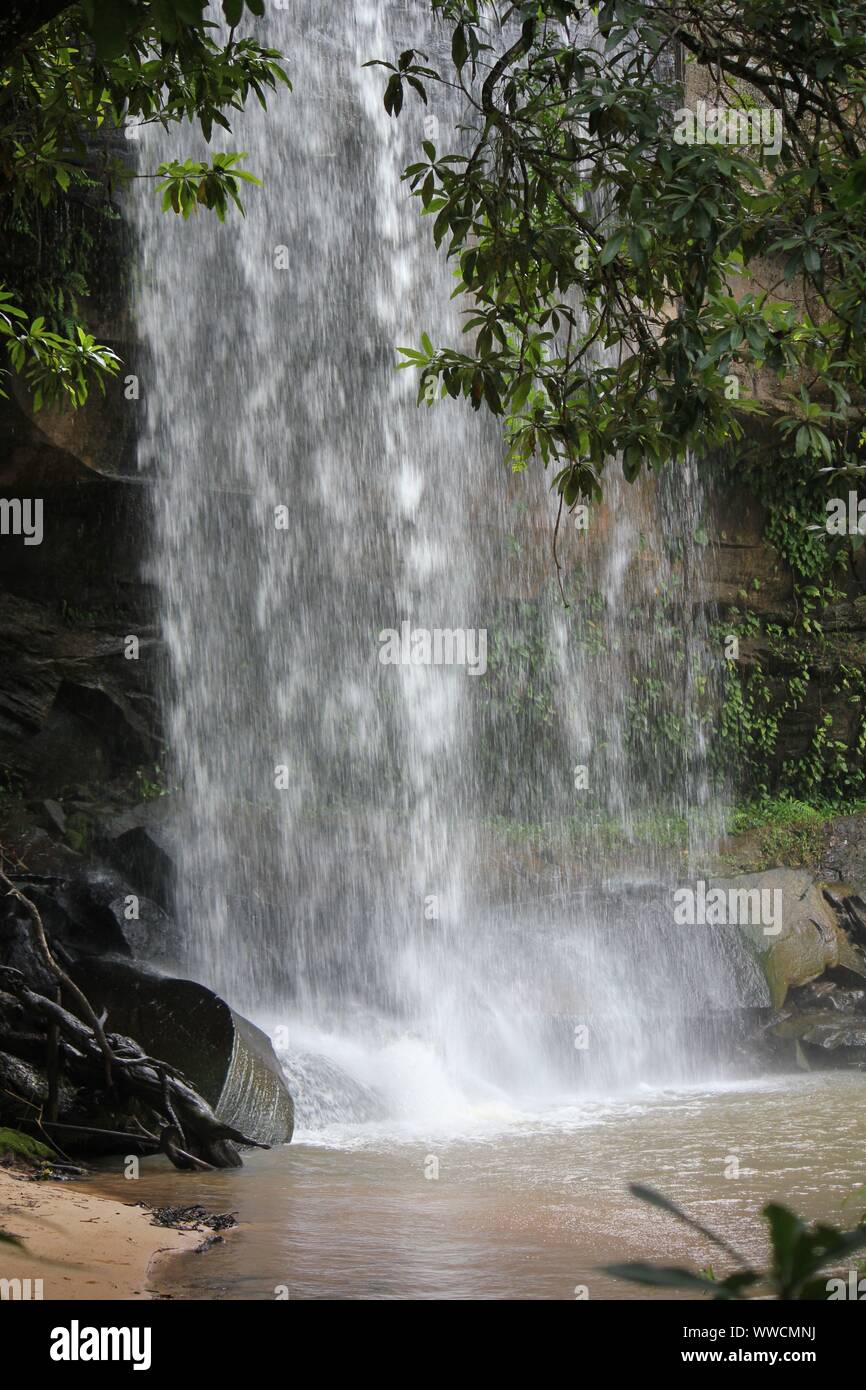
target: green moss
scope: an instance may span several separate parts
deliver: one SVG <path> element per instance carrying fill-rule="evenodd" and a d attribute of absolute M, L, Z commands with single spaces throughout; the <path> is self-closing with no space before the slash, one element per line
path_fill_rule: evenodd
<path fill-rule="evenodd" d="M 764 796 L 732 808 L 727 817 L 727 833 L 735 839 L 718 858 L 718 868 L 722 871 L 758 872 L 776 866 L 816 869 L 820 863 L 827 825 L 843 810 L 849 813 L 866 811 L 866 799 L 851 800 L 843 806 L 828 800 L 813 804 L 792 796 L 782 795 L 777 797 Z"/>
<path fill-rule="evenodd" d="M 78 811 L 67 817 L 65 827 L 65 837 L 68 844 L 74 851 L 81 853 L 86 851 L 92 832 L 92 820 L 83 812 Z"/>
<path fill-rule="evenodd" d="M 33 1159 L 50 1159 L 54 1157 L 54 1151 L 43 1143 L 18 1131 L 6 1128 L 0 1128 L 0 1157 L 12 1156 Z"/>

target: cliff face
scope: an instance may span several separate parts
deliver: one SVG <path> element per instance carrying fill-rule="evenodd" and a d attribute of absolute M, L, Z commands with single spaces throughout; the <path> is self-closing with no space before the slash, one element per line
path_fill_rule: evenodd
<path fill-rule="evenodd" d="M 159 651 L 152 594 L 141 576 L 141 540 L 147 533 L 147 502 L 142 489 L 128 482 L 83 477 L 73 481 L 37 484 L 44 511 L 45 536 L 40 547 L 25 548 L 6 537 L 0 555 L 0 654 L 4 668 L 0 696 L 0 760 L 13 787 L 20 781 L 35 794 L 59 798 L 83 782 L 106 788 L 128 781 L 136 769 L 154 761 L 159 747 L 155 695 Z"/>
<path fill-rule="evenodd" d="M 44 800 L 56 802 L 73 821 L 88 817 L 88 805 L 125 804 L 140 798 L 143 785 L 153 783 L 161 747 L 156 693 L 161 679 L 161 654 L 152 589 L 143 577 L 149 510 L 146 490 L 131 477 L 101 475 L 45 438 L 15 403 L 8 403 L 0 416 L 4 498 L 25 497 L 41 500 L 44 534 L 40 545 L 25 545 L 22 536 L 4 536 L 0 545 L 0 762 L 2 773 L 1 815 L 11 799 L 22 799 L 45 830 L 57 829 L 57 814 L 44 811 Z M 21 853 L 25 847 L 19 833 L 7 847 Z"/>
<path fill-rule="evenodd" d="M 136 470 L 137 392 L 129 385 L 125 366 L 102 394 L 94 392 L 85 410 L 43 410 L 34 416 L 16 378 L 9 383 L 14 398 L 0 402 L 0 499 L 28 499 L 41 504 L 42 535 L 40 544 L 27 544 L 23 535 L 2 535 L 0 550 L 0 815 L 9 796 L 24 796 L 38 818 L 46 798 L 81 814 L 87 801 L 128 803 L 141 779 L 159 760 L 160 741 L 156 695 L 162 676 L 153 591 L 145 577 L 150 502 Z M 82 316 L 96 336 L 127 362 L 136 358 L 123 265 L 127 248 L 122 222 L 105 221 L 94 269 L 93 298 L 82 306 Z M 44 825 L 56 831 L 56 816 Z"/>
<path fill-rule="evenodd" d="M 717 640 L 738 633 L 739 655 L 729 666 L 727 696 L 723 716 L 734 756 L 736 780 L 742 790 L 751 791 L 757 783 L 795 793 L 807 800 L 857 797 L 864 774 L 862 743 L 866 705 L 866 554 L 854 536 L 835 543 L 819 528 L 826 514 L 823 492 L 848 494 L 846 483 L 812 486 L 813 496 L 804 501 L 788 460 L 767 456 L 759 466 L 764 475 L 757 484 L 754 462 L 739 477 L 736 460 L 728 462 L 724 477 L 708 466 L 708 528 L 714 544 L 702 597 L 716 616 Z"/>
<path fill-rule="evenodd" d="M 0 403 L 0 500 L 41 506 L 39 530 L 0 537 L 0 840 L 4 869 L 39 910 L 55 955 L 108 1018 L 108 1029 L 131 1032 L 151 1052 L 176 1061 L 225 1123 L 266 1144 L 291 1139 L 293 1103 L 268 1039 L 202 985 L 150 970 L 143 962 L 157 962 L 164 973 L 181 954 L 178 928 L 172 917 L 172 857 L 146 821 L 157 813 L 165 786 L 159 696 L 167 677 L 154 588 L 147 577 L 152 498 L 135 465 L 140 400 L 127 369 L 82 411 L 31 413 L 23 395 Z M 44 968 L 25 915 L 12 899 L 0 899 L 0 1008 L 4 1021 L 0 1066 L 0 1123 L 27 1124 L 34 1107 L 50 1115 L 52 1104 L 44 1044 L 26 1028 L 12 994 L 22 981 L 54 998 L 55 983 Z M 120 269 L 122 231 L 106 243 L 98 303 L 85 315 L 93 331 L 127 363 L 137 360 Z M 54 1118 L 68 1124 L 128 1130 L 126 1101 L 120 1092 L 105 1109 L 92 1088 L 64 1075 L 54 1102 Z M 76 1147 L 111 1150 L 117 1142 L 83 1131 Z"/>

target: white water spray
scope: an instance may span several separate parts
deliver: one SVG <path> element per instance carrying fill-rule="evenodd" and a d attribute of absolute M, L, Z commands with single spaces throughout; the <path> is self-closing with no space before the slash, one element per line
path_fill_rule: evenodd
<path fill-rule="evenodd" d="M 286 1034 L 285 1052 L 302 1122 L 454 1114 L 469 1106 L 534 1105 L 707 1071 L 715 1047 L 705 1019 L 742 999 L 742 965 L 727 942 L 672 927 L 667 851 L 634 848 L 638 818 L 660 802 L 687 821 L 708 801 L 704 746 L 667 763 L 639 728 L 645 699 L 686 728 L 694 714 L 693 656 L 677 661 L 668 614 L 692 614 L 695 566 L 672 561 L 671 539 L 691 550 L 697 492 L 684 475 L 669 489 L 631 488 L 614 475 L 588 541 L 572 535 L 562 549 L 573 608 L 563 609 L 549 549 L 554 512 L 543 477 L 508 478 L 497 429 L 455 402 L 417 410 L 411 373 L 395 371 L 396 349 L 427 330 L 436 341 L 459 341 L 461 306 L 449 303 L 451 275 L 398 177 L 435 119 L 447 143 L 457 111 L 418 105 L 393 122 L 382 109 L 380 72 L 360 65 L 411 43 L 436 53 L 444 32 L 430 31 L 429 6 L 369 0 L 326 12 L 301 0 L 289 11 L 270 8 L 256 33 L 288 54 L 295 91 L 243 116 L 225 147 L 245 149 L 265 188 L 248 192 L 246 221 L 178 223 L 142 193 L 134 204 L 142 261 L 137 309 L 148 351 L 140 372 L 147 409 L 140 467 L 155 480 L 154 573 L 171 665 L 166 722 L 183 829 L 176 904 L 189 970 Z M 381 664 L 378 635 L 407 621 L 415 628 L 487 632 L 491 669 L 476 681 L 457 665 Z M 170 154 L 159 131 L 140 141 L 148 167 Z M 574 783 L 575 765 L 589 767 L 592 816 Z M 533 848 L 557 825 L 564 829 L 559 851 Z"/>

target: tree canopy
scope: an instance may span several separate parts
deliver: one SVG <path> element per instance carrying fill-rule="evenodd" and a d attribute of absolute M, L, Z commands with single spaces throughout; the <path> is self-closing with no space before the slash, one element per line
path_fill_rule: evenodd
<path fill-rule="evenodd" d="M 238 187 L 256 176 L 239 167 L 243 152 L 218 153 L 209 161 L 179 159 L 139 172 L 109 138 L 127 122 L 158 123 L 167 129 L 184 121 L 196 123 L 207 141 L 216 126 L 230 131 L 230 118 L 253 94 L 264 107 L 277 85 L 290 85 L 278 52 L 234 32 L 246 9 L 255 17 L 264 13 L 264 0 L 222 0 L 226 29 L 206 18 L 206 0 L 82 0 L 76 4 L 37 0 L 10 5 L 0 21 L 0 220 L 4 233 L 4 277 L 13 271 L 15 283 L 0 283 L 0 331 L 11 368 L 24 376 L 36 408 L 50 400 L 82 405 L 94 383 L 101 387 L 119 366 L 115 353 L 95 340 L 79 321 L 79 300 L 88 289 L 88 250 L 93 243 L 93 221 L 113 213 L 113 194 L 120 183 L 134 176 L 154 178 L 165 208 L 186 217 L 199 207 L 212 209 L 221 220 L 231 204 L 243 211 Z"/>
<path fill-rule="evenodd" d="M 621 454 L 628 479 L 688 451 L 742 438 L 747 417 L 774 402 L 768 421 L 783 448 L 833 465 L 857 464 L 864 387 L 866 307 L 866 4 L 815 0 L 695 0 L 608 0 L 595 7 L 564 0 L 501 4 L 488 0 L 430 0 L 450 36 L 450 62 L 435 68 L 421 49 L 407 49 L 390 62 L 384 101 L 391 115 L 445 87 L 457 119 L 403 174 L 455 269 L 458 293 L 469 295 L 466 347 L 434 346 L 425 334 L 419 347 L 403 349 L 404 365 L 420 370 L 419 403 L 460 396 L 504 419 L 515 469 L 536 457 L 557 466 L 556 483 L 565 505 L 599 494 L 604 464 Z"/>
<path fill-rule="evenodd" d="M 456 271 L 456 293 L 468 295 L 467 344 L 405 348 L 403 364 L 420 370 L 419 401 L 462 396 L 504 420 L 513 468 L 537 458 L 552 464 L 565 505 L 598 494 L 606 461 L 619 454 L 630 479 L 672 457 L 741 437 L 748 416 L 768 409 L 783 447 L 836 467 L 858 466 L 863 398 L 866 259 L 866 4 L 792 0 L 723 0 L 716 6 L 670 0 L 608 0 L 595 8 L 570 0 L 429 0 L 450 41 L 450 59 L 440 71 L 420 49 L 405 50 L 390 63 L 384 105 L 396 119 L 408 99 L 425 102 L 436 87 L 447 88 L 455 125 L 427 141 L 403 175 Z M 205 0 L 36 0 L 8 5 L 0 24 L 0 218 L 13 278 L 0 285 L 0 329 L 11 366 L 29 382 L 35 405 L 62 397 L 77 405 L 119 365 L 79 322 L 78 301 L 87 289 L 86 257 L 65 245 L 48 263 L 40 250 L 59 216 L 82 225 L 85 248 L 88 217 L 111 215 L 114 190 L 133 171 L 108 137 L 126 122 L 197 123 L 206 140 L 254 95 L 263 105 L 287 77 L 279 54 L 233 27 L 264 12 L 265 0 L 222 0 L 225 28 L 208 21 Z M 252 175 L 237 151 L 204 161 L 179 158 L 151 171 L 165 208 L 186 217 L 203 206 L 222 218 Z"/>

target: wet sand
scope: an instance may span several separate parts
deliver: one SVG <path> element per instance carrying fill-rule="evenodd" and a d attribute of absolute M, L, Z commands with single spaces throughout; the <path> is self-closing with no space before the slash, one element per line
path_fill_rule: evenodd
<path fill-rule="evenodd" d="M 0 1229 L 21 1238 L 24 1247 L 0 1243 L 0 1279 L 42 1280 L 41 1297 L 47 1300 L 118 1300 L 147 1299 L 155 1296 L 157 1275 L 162 1275 L 171 1255 L 194 1249 L 203 1240 L 201 1233 L 176 1231 L 150 1225 L 149 1212 L 90 1189 L 90 1183 L 33 1182 L 10 1170 L 0 1169 Z M 31 1283 L 31 1297 L 37 1296 L 38 1285 Z"/>

